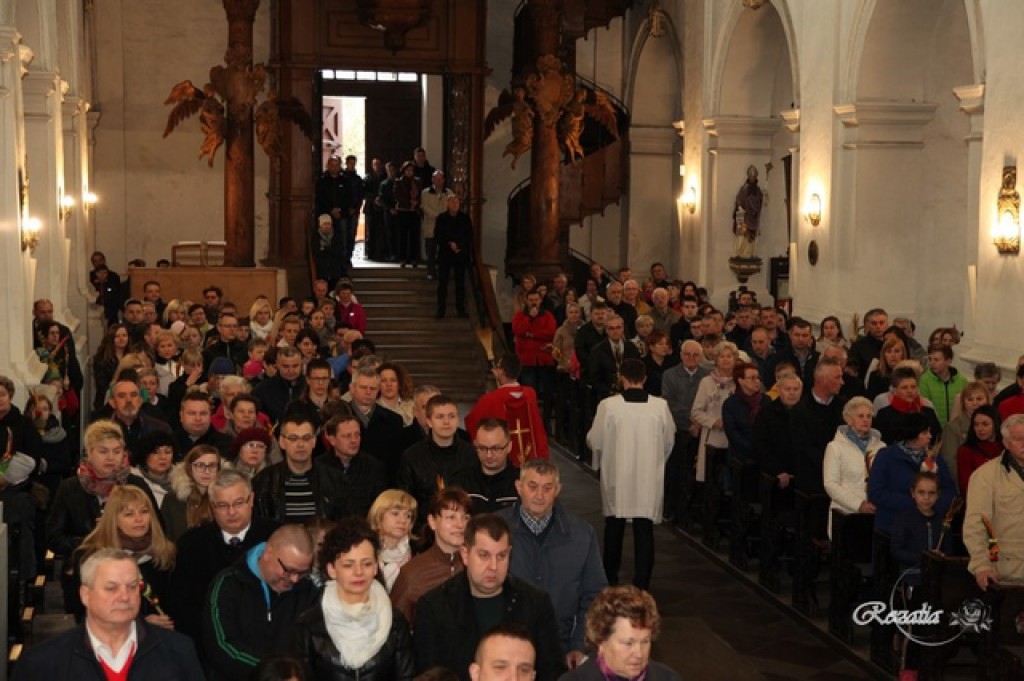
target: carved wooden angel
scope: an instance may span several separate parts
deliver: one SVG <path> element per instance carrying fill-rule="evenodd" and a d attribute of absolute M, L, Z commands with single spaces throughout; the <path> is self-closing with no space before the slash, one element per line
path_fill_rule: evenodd
<path fill-rule="evenodd" d="M 533 139 L 534 111 L 526 100 L 526 93 L 523 87 L 516 87 L 510 92 L 506 89 L 501 92 L 498 103 L 486 116 L 484 124 L 484 134 L 485 138 L 489 137 L 500 123 L 511 115 L 512 139 L 506 146 L 502 156 L 513 156 L 511 167 L 515 169 L 519 157 L 531 148 Z"/>
<path fill-rule="evenodd" d="M 263 64 L 252 66 L 216 66 L 211 69 L 209 82 L 200 90 L 187 80 L 175 85 L 164 104 L 173 106 L 163 136 L 167 136 L 183 121 L 198 113 L 200 117 L 200 125 L 205 137 L 200 149 L 199 158 L 207 156 L 211 167 L 217 150 L 226 140 L 228 117 L 240 124 L 251 116 L 254 120 L 258 141 L 276 168 L 280 161 L 284 122 L 296 124 L 309 139 L 313 139 L 313 120 L 296 97 L 282 98 L 272 91 L 254 112 L 257 96 L 263 92 L 266 78 Z"/>
<path fill-rule="evenodd" d="M 225 130 L 225 108 L 215 96 L 212 86 L 208 83 L 202 91 L 195 87 L 191 81 L 186 80 L 174 86 L 164 105 L 174 104 L 164 131 L 164 138 L 184 120 L 199 112 L 201 128 L 205 136 L 200 149 L 199 158 L 209 157 L 209 167 L 213 165 L 214 156 L 217 150 L 224 142 Z"/>
<path fill-rule="evenodd" d="M 559 121 L 558 128 L 560 142 L 570 163 L 584 156 L 584 151 L 579 141 L 583 130 L 585 116 L 591 117 L 603 126 L 614 138 L 618 138 L 618 124 L 615 109 L 605 93 L 599 90 L 590 90 L 579 88 L 572 101 L 566 108 Z"/>
<path fill-rule="evenodd" d="M 296 97 L 281 98 L 276 92 L 271 91 L 264 102 L 254 112 L 256 139 L 270 159 L 275 169 L 279 167 L 282 153 L 281 144 L 284 131 L 282 121 L 288 121 L 299 127 L 307 137 L 313 138 L 313 121 Z"/>

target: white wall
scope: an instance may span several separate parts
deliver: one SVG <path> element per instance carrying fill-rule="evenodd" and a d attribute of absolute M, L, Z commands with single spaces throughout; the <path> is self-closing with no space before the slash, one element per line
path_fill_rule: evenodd
<path fill-rule="evenodd" d="M 158 258 L 170 258 L 171 245 L 180 240 L 223 240 L 223 148 L 219 149 L 213 168 L 196 158 L 203 138 L 197 117 L 184 122 L 168 138 L 161 138 L 170 108 L 162 105 L 174 85 L 187 78 L 200 88 L 207 82 L 211 66 L 222 64 L 227 42 L 227 21 L 221 3 L 198 0 L 180 0 L 170 13 L 166 4 L 123 0 L 95 3 L 98 51 L 97 88 L 93 107 L 101 113 L 95 133 L 95 191 L 101 199 L 96 218 L 97 230 L 96 247 L 106 252 L 111 268 L 121 271 L 127 259 L 142 258 L 152 265 Z M 266 256 L 268 241 L 268 165 L 257 144 L 255 177 L 255 239 L 257 260 Z M 254 63 L 269 61 L 270 2 L 260 4 L 254 32 Z"/>

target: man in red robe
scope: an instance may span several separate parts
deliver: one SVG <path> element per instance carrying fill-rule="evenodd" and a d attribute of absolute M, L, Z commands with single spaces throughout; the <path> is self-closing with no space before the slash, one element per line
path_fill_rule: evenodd
<path fill-rule="evenodd" d="M 538 408 L 537 395 L 531 387 L 520 385 L 518 381 L 521 365 L 516 355 L 511 353 L 503 356 L 496 362 L 492 372 L 498 385 L 497 389 L 483 395 L 465 419 L 465 425 L 471 437 L 475 439 L 478 424 L 485 418 L 496 418 L 504 420 L 508 423 L 511 446 L 509 461 L 517 467 L 529 459 L 549 457 L 549 453 L 546 430 Z"/>

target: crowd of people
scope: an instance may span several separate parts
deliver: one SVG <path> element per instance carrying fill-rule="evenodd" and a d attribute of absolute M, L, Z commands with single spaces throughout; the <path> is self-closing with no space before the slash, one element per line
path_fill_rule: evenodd
<path fill-rule="evenodd" d="M 547 680 L 587 671 L 586 654 L 598 651 L 597 665 L 631 679 L 638 674 L 616 670 L 609 638 L 641 636 L 635 630 L 592 632 L 587 610 L 604 595 L 643 600 L 642 592 L 617 591 L 625 526 L 635 531 L 634 586 L 648 590 L 654 565 L 653 524 L 690 517 L 701 488 L 733 486 L 723 461 L 752 462 L 777 480 L 779 494 L 827 494 L 841 512 L 874 514 L 876 528 L 891 533 L 894 557 L 910 563 L 920 547 L 941 548 L 927 534 L 971 484 L 962 536 L 980 587 L 1017 577 L 991 558 L 988 540 L 1020 531 L 1001 490 L 1024 478 L 1024 357 L 1015 383 L 996 394 L 1001 375 L 995 364 L 977 364 L 970 382 L 953 366 L 956 329 L 936 329 L 926 349 L 915 342 L 913 322 L 872 309 L 851 343 L 835 316 L 813 326 L 739 290 L 723 312 L 693 282 L 676 282 L 656 262 L 642 284 L 624 267 L 614 279 L 595 264 L 579 298 L 562 274 L 546 284 L 524 275 L 512 324 L 515 352 L 498 358 L 492 371 L 498 388 L 482 396 L 460 425 L 459 406 L 434 386 L 415 384 L 406 367 L 378 356 L 350 280 L 316 280 L 313 296 L 300 300 L 255 298 L 244 317 L 215 285 L 202 290 L 202 302 L 162 300 L 159 282 L 145 282 L 143 299 L 125 299 L 91 361 L 95 400 L 79 404 L 85 379 L 68 328 L 54 320 L 50 301 L 35 301 L 32 330 L 46 374 L 18 409 L 12 381 L 0 377 L 0 428 L 5 518 L 17 529 L 19 576 L 30 582 L 47 547 L 63 559 L 64 608 L 85 623 L 100 664 L 124 670 L 128 640 L 139 657 L 171 629 L 190 638 L 208 678 L 248 678 L 262 662 L 285 669 L 290 658 L 309 678 L 408 678 L 441 666 L 465 680 L 484 672 L 489 629 L 520 626 L 537 675 Z M 559 468 L 548 457 L 549 435 L 592 464 L 602 475 L 603 552 L 592 527 L 560 506 Z M 80 437 L 72 432 L 78 409 L 89 409 L 89 426 Z M 112 624 L 131 610 L 142 618 L 129 632 Z M 627 627 L 657 633 L 648 618 L 629 615 Z M 44 644 L 20 668 L 45 669 Z M 95 581 L 111 570 L 113 589 Z M 163 649 L 184 650 L 175 638 Z"/>
<path fill-rule="evenodd" d="M 470 219 L 461 209 L 461 198 L 448 187 L 446 173 L 430 164 L 425 148 L 419 147 L 413 151 L 413 158 L 400 164 L 372 158 L 369 173 L 361 177 L 356 169 L 358 158 L 348 154 L 343 160 L 337 155 L 330 156 L 315 189 L 317 226 L 311 242 L 317 276 L 325 279 L 332 288 L 351 268 L 361 215 L 364 228 L 364 256 L 371 261 L 400 263 L 402 268 L 416 268 L 425 260 L 428 280 L 437 280 L 437 318 L 445 317 L 449 279 L 454 281 L 456 312 L 459 317 L 468 317 L 465 296 L 465 277 L 472 254 L 473 231 Z"/>
<path fill-rule="evenodd" d="M 90 362 L 95 399 L 86 404 L 68 403 L 83 395 L 84 379 L 68 328 L 53 321 L 53 304 L 36 301 L 32 329 L 48 373 L 18 409 L 13 381 L 0 377 L 0 428 L 5 518 L 23 541 L 12 555 L 23 583 L 31 583 L 47 548 L 59 557 L 65 610 L 80 623 L 72 632 L 29 648 L 16 667 L 16 678 L 124 677 L 155 668 L 174 670 L 185 678 L 240 679 L 276 672 L 300 678 L 410 679 L 424 673 L 468 679 L 497 678 L 507 663 L 491 659 L 494 637 L 513 646 L 526 678 L 556 679 L 607 668 L 633 679 L 655 669 L 668 680 L 675 674 L 647 661 L 658 615 L 650 596 L 634 588 L 610 589 L 594 528 L 562 507 L 559 468 L 551 460 L 535 391 L 517 382 L 521 369 L 515 353 L 500 358 L 493 370 L 498 386 L 461 419 L 458 406 L 437 387 L 415 384 L 405 366 L 378 356 L 350 282 L 341 278 L 332 291 L 322 279 L 307 300 L 255 298 L 244 317 L 214 284 L 201 290 L 202 302 L 162 300 L 160 282 L 145 281 L 143 299 L 126 298 Z M 77 420 L 77 409 L 89 413 L 79 446 L 60 434 Z M 626 655 L 609 640 L 623 637 L 641 642 Z M 56 659 L 72 663 L 55 670 Z"/>
<path fill-rule="evenodd" d="M 627 404 L 659 397 L 666 401 L 675 428 L 661 475 L 659 426 L 648 424 L 640 434 L 627 432 L 636 415 L 616 420 L 635 450 L 650 454 L 651 462 L 630 461 L 632 475 L 647 475 L 645 493 L 663 485 L 664 502 L 656 510 L 630 511 L 636 537 L 638 570 L 647 575 L 654 552 L 645 516 L 692 526 L 704 497 L 712 490 L 728 495 L 742 482 L 731 480 L 732 461 L 776 478 L 779 506 L 792 508 L 794 490 L 829 496 L 833 510 L 874 515 L 874 528 L 891 534 L 893 558 L 908 568 L 920 563 L 920 549 L 968 552 L 981 588 L 1002 577 L 1012 581 L 1020 576 L 991 558 L 986 542 L 1020 531 L 999 491 L 1021 483 L 1024 458 L 1024 368 L 1018 368 L 1016 381 L 1000 391 L 1001 372 L 993 362 L 975 363 L 972 381 L 954 366 L 954 351 L 960 336 L 955 326 L 935 329 L 924 346 L 916 340 L 913 320 L 890 317 L 883 308 L 869 310 L 846 338 L 840 319 L 829 315 L 816 324 L 757 301 L 753 293 L 741 287 L 720 310 L 694 282 L 672 280 L 659 262 L 639 281 L 626 266 L 614 277 L 596 262 L 577 291 L 563 274 L 543 283 L 530 273 L 521 278 L 512 326 L 524 382 L 537 390 L 556 438 L 582 457 L 600 465 L 610 394 Z M 619 565 L 614 554 L 621 544 L 620 514 L 606 496 L 605 568 L 611 578 Z M 827 542 L 831 518 L 821 517 L 821 546 Z M 916 657 L 910 654 L 904 671 L 913 679 Z M 933 532 L 945 522 L 955 529 L 950 533 Z M 955 497 L 967 498 L 965 514 Z M 985 480 L 980 494 L 972 480 Z M 1020 443 L 1010 437 L 1019 430 Z"/>

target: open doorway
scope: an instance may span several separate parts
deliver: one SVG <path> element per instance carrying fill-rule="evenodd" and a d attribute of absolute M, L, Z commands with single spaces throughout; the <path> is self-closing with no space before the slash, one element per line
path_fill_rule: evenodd
<path fill-rule="evenodd" d="M 320 148 L 316 158 L 320 165 L 315 169 L 318 176 L 325 168 L 329 157 L 335 153 L 343 159 L 351 154 L 357 157 L 357 172 L 364 178 L 370 173 L 372 159 L 379 158 L 385 163 L 393 162 L 398 166 L 412 157 L 413 150 L 421 144 L 424 97 L 424 77 L 417 73 L 401 72 L 364 71 L 347 69 L 322 69 L 320 73 L 320 99 L 321 121 Z M 365 248 L 367 232 L 366 215 L 360 212 L 353 263 L 367 261 Z"/>

